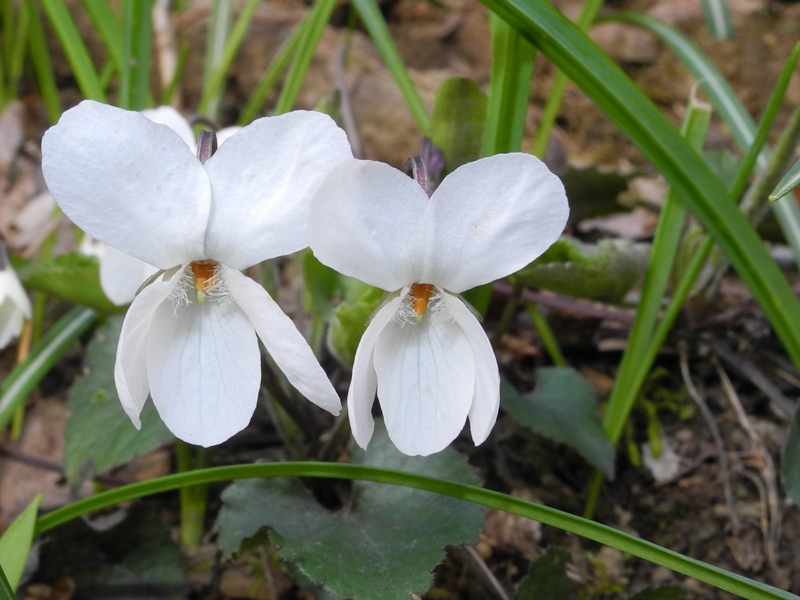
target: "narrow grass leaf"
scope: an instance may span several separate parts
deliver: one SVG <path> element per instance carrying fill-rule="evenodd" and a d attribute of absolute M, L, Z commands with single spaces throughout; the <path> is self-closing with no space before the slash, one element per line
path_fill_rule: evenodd
<path fill-rule="evenodd" d="M 203 78 L 203 92 L 201 96 L 206 98 L 205 107 L 205 116 L 213 120 L 217 118 L 223 89 L 219 88 L 211 89 L 210 85 L 213 75 L 218 69 L 221 64 L 228 36 L 233 7 L 232 0 L 220 0 L 212 3 L 212 7 L 207 36 Z"/>
<path fill-rule="evenodd" d="M 0 600 L 16 600 L 15 594 L 4 572 L 3 567 L 1 562 L 0 565 Z"/>
<path fill-rule="evenodd" d="M 112 60 L 116 73 L 122 73 L 124 64 L 123 55 L 123 27 L 119 18 L 115 15 L 109 2 L 99 2 L 95 0 L 81 0 L 81 4 L 89 16 L 96 31 L 102 40 L 108 56 Z"/>
<path fill-rule="evenodd" d="M 47 49 L 47 44 L 39 12 L 35 0 L 25 0 L 25 5 L 31 14 L 30 29 L 28 38 L 29 46 L 28 50 L 36 77 L 40 92 L 50 124 L 56 124 L 61 114 L 61 110 L 59 94 L 52 66 Z"/>
<path fill-rule="evenodd" d="M 24 510 L 12 522 L 0 538 L 0 563 L 9 587 L 14 591 L 18 586 L 31 548 L 38 511 L 42 498 L 39 493 Z"/>
<path fill-rule="evenodd" d="M 786 174 L 780 181 L 773 192 L 770 195 L 770 200 L 774 201 L 778 200 L 787 195 L 800 184 L 800 160 L 798 160 L 789 170 Z"/>
<path fill-rule="evenodd" d="M 421 133 L 427 135 L 429 128 L 429 115 L 407 71 L 404 63 L 392 38 L 387 25 L 377 5 L 375 0 L 353 0 L 353 4 L 369 34 L 375 44 L 384 63 L 392 75 Z"/>
<path fill-rule="evenodd" d="M 730 6 L 728 0 L 702 0 L 702 8 L 704 17 L 709 34 L 717 39 L 728 40 L 733 39 L 735 34 L 732 22 Z"/>

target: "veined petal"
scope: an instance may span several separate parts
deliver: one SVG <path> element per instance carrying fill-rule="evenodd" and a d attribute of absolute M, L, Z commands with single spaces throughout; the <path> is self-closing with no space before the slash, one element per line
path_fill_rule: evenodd
<path fill-rule="evenodd" d="M 475 391 L 469 414 L 469 420 L 472 437 L 476 446 L 485 441 L 496 421 L 500 402 L 500 376 L 495 354 L 487 336 L 479 322 L 462 300 L 444 292 L 443 299 L 449 312 L 466 335 L 472 351 L 475 370 Z"/>
<path fill-rule="evenodd" d="M 378 396 L 390 438 L 400 451 L 409 455 L 428 455 L 442 450 L 455 439 L 464 426 L 471 405 L 475 387 L 475 367 L 469 340 L 460 325 L 453 321 L 425 318 L 419 323 L 389 322 L 378 337 L 374 352 L 374 362 L 378 383 Z"/>
<path fill-rule="evenodd" d="M 211 215 L 205 240 L 206 255 L 233 268 L 242 269 L 272 257 L 292 253 L 307 246 L 308 209 L 312 195 L 333 166 L 353 156 L 345 134 L 326 114 L 304 111 L 297 111 L 279 116 L 258 119 L 228 139 L 205 164 L 213 192 Z"/>
<path fill-rule="evenodd" d="M 255 332 L 248 319 L 236 303 L 226 299 L 176 306 L 164 301 L 154 312 L 147 341 L 147 373 L 152 398 L 165 424 L 179 438 L 187 442 L 207 447 L 221 443 L 246 427 L 256 407 L 261 377 L 261 364 Z"/>
<path fill-rule="evenodd" d="M 187 145 L 193 153 L 196 153 L 196 139 L 191 127 L 188 122 L 177 110 L 170 106 L 160 106 L 156 108 L 143 110 L 140 113 L 153 122 L 158 124 L 165 125 L 177 133 L 180 137 Z"/>
<path fill-rule="evenodd" d="M 103 244 L 99 259 L 100 266 L 99 273 L 101 288 L 110 301 L 119 306 L 131 303 L 142 284 L 159 269 L 133 256 L 126 254 L 107 244 Z"/>
<path fill-rule="evenodd" d="M 152 122 L 143 115 L 86 100 L 63 114 L 58 124 L 47 131 L 42 141 L 44 177 L 51 192 L 62 209 L 73 222 L 92 236 L 144 261 L 163 269 L 203 257 L 203 242 L 211 204 L 208 178 L 200 163 L 183 140 L 169 128 Z"/>
<path fill-rule="evenodd" d="M 134 300 L 125 317 L 122 327 L 118 343 L 114 374 L 118 395 L 123 408 L 137 429 L 141 427 L 139 416 L 149 394 L 150 389 L 146 363 L 147 341 L 154 313 L 160 305 L 165 304 L 171 308 L 172 304 L 168 299 L 172 291 L 180 281 L 180 269 L 165 281 L 163 275 L 142 290 Z"/>
<path fill-rule="evenodd" d="M 402 295 L 389 301 L 379 308 L 368 325 L 358 345 L 355 356 L 350 387 L 347 399 L 348 413 L 352 435 L 359 446 L 366 449 L 374 431 L 374 421 L 372 417 L 372 407 L 374 402 L 378 384 L 377 377 L 374 366 L 374 349 L 377 339 L 386 326 L 393 318 L 402 300 Z"/>
<path fill-rule="evenodd" d="M 431 199 L 425 227 L 425 269 L 420 281 L 428 282 L 458 293 L 508 275 L 527 265 L 547 249 L 563 231 L 569 211 L 566 195 L 560 180 L 538 159 L 528 154 L 516 153 L 488 157 L 462 166 L 446 177 Z"/>
<path fill-rule="evenodd" d="M 270 355 L 289 381 L 302 395 L 315 404 L 337 416 L 341 410 L 341 402 L 336 392 L 307 342 L 291 320 L 259 284 L 235 270 L 228 267 L 222 267 L 225 284 L 231 295 L 258 335 Z"/>
<path fill-rule="evenodd" d="M 415 180 L 385 164 L 371 161 L 351 160 L 336 167 L 320 186 L 313 200 L 309 223 L 309 246 L 320 261 L 338 271 L 385 290 L 394 291 L 420 280 L 423 254 L 423 226 L 429 198 Z"/>

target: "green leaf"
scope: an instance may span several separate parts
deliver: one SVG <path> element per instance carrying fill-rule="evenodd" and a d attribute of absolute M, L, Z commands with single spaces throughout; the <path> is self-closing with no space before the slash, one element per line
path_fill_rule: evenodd
<path fill-rule="evenodd" d="M 148 453 L 173 437 L 161 420 L 152 404 L 147 402 L 141 414 L 142 430 L 135 429 L 121 406 L 114 381 L 114 369 L 116 350 L 123 319 L 122 314 L 109 318 L 95 333 L 87 348 L 84 374 L 75 380 L 68 394 L 68 406 L 70 415 L 65 427 L 65 445 L 64 462 L 66 476 L 72 485 L 127 462 L 136 456 Z"/>
<path fill-rule="evenodd" d="M 224 554 L 229 555 L 239 549 L 242 539 L 256 534 L 264 527 L 272 527 L 270 538 L 284 559 L 292 562 L 309 580 L 321 583 L 325 590 L 339 597 L 359 600 L 375 598 L 378 589 L 382 600 L 407 600 L 412 593 L 422 594 L 432 583 L 431 571 L 444 557 L 444 546 L 476 542 L 484 523 L 482 511 L 453 499 L 448 499 L 410 489 L 355 481 L 349 502 L 335 512 L 322 507 L 298 480 L 287 480 L 247 480 L 230 486 L 223 494 L 223 507 L 218 520 L 220 532 L 218 542 Z M 449 480 L 476 483 L 477 478 L 463 457 L 451 448 L 430 457 L 407 457 L 395 449 L 383 427 L 377 426 L 368 452 L 357 450 L 353 457 L 355 464 L 380 466 Z"/>
<path fill-rule="evenodd" d="M 714 38 L 728 40 L 734 38 L 734 31 L 732 21 L 730 8 L 728 0 L 702 0 L 702 8 L 708 31 Z"/>
<path fill-rule="evenodd" d="M 42 497 L 39 493 L 19 516 L 18 515 L 0 538 L 0 564 L 11 589 L 15 590 L 19 584 L 31 547 L 34 535 L 34 529 Z"/>
<path fill-rule="evenodd" d="M 675 585 L 666 585 L 668 586 L 655 587 L 646 589 L 630 597 L 628 600 L 686 600 L 687 596 L 683 589 L 679 586 Z"/>
<path fill-rule="evenodd" d="M 515 278 L 531 287 L 546 289 L 567 295 L 612 303 L 620 303 L 646 271 L 650 245 L 622 239 L 604 239 L 595 244 L 586 244 L 568 236 L 563 236 L 539 258 L 516 274 Z"/>
<path fill-rule="evenodd" d="M 553 546 L 533 563 L 529 572 L 521 582 L 517 590 L 516 600 L 571 600 L 574 596 L 566 576 L 566 565 L 570 558 L 570 553 L 557 546 Z"/>
<path fill-rule="evenodd" d="M 366 289 L 356 301 L 344 302 L 334 309 L 328 336 L 328 347 L 334 357 L 343 365 L 352 368 L 357 347 L 366 328 L 370 317 L 378 307 L 384 295 L 383 290 L 366 286 Z"/>
<path fill-rule="evenodd" d="M 754 229 L 739 211 L 734 208 L 726 190 L 705 164 L 680 136 L 666 118 L 617 66 L 583 33 L 559 13 L 550 3 L 543 0 L 481 0 L 483 4 L 496 12 L 519 31 L 568 76 L 609 116 L 664 176 L 709 233 L 721 247 L 734 268 L 753 294 L 795 363 L 800 366 L 800 322 L 795 316 L 800 313 L 800 305 L 790 286 Z"/>
<path fill-rule="evenodd" d="M 787 195 L 796 187 L 800 184 L 800 160 L 798 160 L 784 176 L 780 181 L 773 192 L 770 194 L 769 198 L 771 201 L 775 201 Z"/>
<path fill-rule="evenodd" d="M 622 175 L 615 171 L 599 170 L 595 165 L 585 168 L 579 168 L 569 167 L 559 174 L 566 191 L 570 206 L 569 223 L 578 223 L 582 220 L 630 210 L 618 202 L 619 195 L 628 189 L 629 176 Z"/>
<path fill-rule="evenodd" d="M 0 600 L 15 600 L 15 595 L 14 591 L 11 587 L 6 577 L 1 564 L 0 565 Z"/>
<path fill-rule="evenodd" d="M 431 118 L 429 134 L 432 142 L 445 153 L 445 174 L 451 172 L 462 165 L 480 158 L 487 107 L 487 98 L 478 85 L 470 79 L 461 77 L 453 77 L 444 81 L 436 91 L 434 107 Z"/>
<path fill-rule="evenodd" d="M 782 480 L 787 492 L 788 497 L 796 503 L 800 502 L 800 410 L 796 410 L 789 431 L 787 442 L 783 450 L 781 472 Z"/>
<path fill-rule="evenodd" d="M 536 433 L 572 447 L 597 470 L 611 477 L 614 471 L 614 448 L 604 431 L 597 413 L 596 401 L 588 384 L 576 370 L 568 367 L 547 367 L 536 370 L 537 383 L 533 392 L 521 394 L 504 380 L 501 385 L 501 406 L 516 420 Z"/>
<path fill-rule="evenodd" d="M 105 313 L 116 313 L 125 310 L 126 306 L 118 306 L 114 304 L 105 296 L 100 285 L 99 276 L 99 264 L 97 258 L 84 255 L 77 252 L 73 252 L 57 256 L 52 262 L 37 265 L 21 273 L 25 284 L 29 288 L 49 294 L 80 305 L 86 306 Z"/>

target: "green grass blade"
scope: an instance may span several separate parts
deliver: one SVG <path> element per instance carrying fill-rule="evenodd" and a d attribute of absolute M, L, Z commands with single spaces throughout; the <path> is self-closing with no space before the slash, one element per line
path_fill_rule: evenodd
<path fill-rule="evenodd" d="M 666 118 L 614 63 L 584 34 L 556 11 L 551 4 L 543 0 L 481 0 L 487 7 L 496 12 L 524 35 L 592 99 L 640 149 L 656 168 L 661 172 L 705 228 L 720 246 L 730 262 L 753 293 L 796 365 L 800 365 L 800 321 L 795 316 L 800 313 L 800 304 L 777 265 L 752 227 L 733 205 L 726 191 L 701 158 L 684 141 Z"/>
<path fill-rule="evenodd" d="M 226 46 L 232 13 L 232 0 L 220 0 L 213 3 L 207 38 L 206 53 L 204 67 L 203 91 L 201 96 L 206 98 L 205 109 L 205 116 L 213 120 L 217 119 L 222 92 L 222 88 L 211 89 L 210 85 L 213 74 L 219 69 Z"/>
<path fill-rule="evenodd" d="M 535 50 L 528 41 L 498 17 L 491 15 L 492 43 L 492 60 L 489 93 L 483 149 L 483 156 L 489 156 L 500 153 L 520 151 L 524 131 L 534 65 Z"/>
<path fill-rule="evenodd" d="M 667 25 L 649 16 L 631 12 L 620 12 L 610 18 L 642 27 L 652 32 L 668 45 L 695 76 L 721 116 L 728 126 L 737 144 L 743 151 L 747 151 L 754 139 L 756 127 L 754 121 L 717 68 L 693 42 L 681 33 Z M 800 265 L 800 208 L 795 202 L 781 201 L 771 205 L 786 239 L 792 248 L 796 262 Z M 765 150 L 759 156 L 757 165 L 760 170 L 767 166 L 770 154 Z"/>
<path fill-rule="evenodd" d="M 142 110 L 151 105 L 149 86 L 150 75 L 152 30 L 151 17 L 151 0 L 124 0 L 123 5 L 123 68 L 120 73 L 121 81 L 118 103 L 120 107 L 133 110 Z"/>
<path fill-rule="evenodd" d="M 680 242 L 686 211 L 673 189 L 669 189 L 662 208 L 654 238 L 648 266 L 642 286 L 641 297 L 604 417 L 604 427 L 613 444 L 618 442 L 636 398 L 652 363 L 642 359 L 653 344 L 653 333 L 661 307 L 662 300 L 665 296 Z M 702 149 L 711 116 L 710 106 L 690 101 L 682 129 L 682 133 L 691 147 L 698 151 Z"/>
<path fill-rule="evenodd" d="M 304 25 L 302 36 L 297 47 L 285 81 L 275 108 L 275 114 L 284 114 L 293 108 L 315 51 L 336 4 L 336 0 L 316 0 L 315 4 L 309 15 L 308 23 Z"/>
<path fill-rule="evenodd" d="M 16 596 L 5 574 L 1 563 L 0 566 L 0 600 L 16 600 Z"/>
<path fill-rule="evenodd" d="M 123 26 L 112 10 L 110 3 L 93 0 L 81 0 L 81 4 L 89 16 L 95 29 L 102 40 L 108 56 L 114 64 L 116 72 L 123 73 Z"/>
<path fill-rule="evenodd" d="M 359 465 L 315 462 L 283 462 L 217 467 L 162 477 L 113 489 L 67 505 L 41 517 L 37 520 L 36 533 L 40 534 L 72 519 L 126 501 L 187 486 L 239 479 L 266 477 L 318 477 L 370 481 L 422 490 L 464 500 L 520 516 L 573 533 L 676 571 L 750 600 L 800 600 L 798 596 L 669 550 L 624 532 L 562 511 L 493 491 L 478 487 L 405 472 Z"/>
<path fill-rule="evenodd" d="M 727 40 L 734 38 L 734 32 L 730 8 L 728 0 L 702 0 L 702 9 L 708 31 L 714 38 Z"/>
<path fill-rule="evenodd" d="M 50 124 L 55 124 L 61 116 L 61 108 L 58 90 L 49 56 L 43 27 L 35 0 L 25 0 L 25 7 L 31 14 L 29 39 L 29 52 L 39 87 L 40 94 L 43 100 Z"/>
<path fill-rule="evenodd" d="M 11 31 L 6 31 L 6 37 L 10 42 L 6 65 L 7 65 L 7 94 L 9 98 L 16 98 L 18 94 L 19 81 L 22 75 L 25 52 L 28 42 L 30 22 L 30 11 L 23 5 L 17 7 L 17 17 L 13 29 L 13 36 Z"/>
<path fill-rule="evenodd" d="M 540 158 L 545 156 L 548 144 L 569 79 L 559 70 L 554 77 L 535 137 L 531 153 Z M 599 10 L 603 4 L 603 0 L 585 0 L 582 10 L 576 23 L 578 28 L 585 32 L 594 21 Z"/>
<path fill-rule="evenodd" d="M 102 102 L 107 102 L 106 96 L 92 61 L 73 21 L 66 5 L 62 0 L 41 0 L 41 4 L 60 42 L 82 94 L 86 98 Z"/>
<path fill-rule="evenodd" d="M 798 160 L 789 170 L 780 181 L 769 197 L 772 202 L 780 199 L 787 195 L 796 187 L 800 184 L 800 160 Z"/>
<path fill-rule="evenodd" d="M 377 5 L 375 0 L 353 0 L 353 4 L 356 8 L 363 23 L 376 46 L 384 63 L 394 78 L 421 133 L 427 135 L 429 126 L 430 116 L 419 95 L 406 69 L 403 61 L 392 38 L 387 25 Z"/>
<path fill-rule="evenodd" d="M 43 496 L 39 493 L 23 511 L 12 522 L 0 538 L 0 563 L 9 586 L 12 590 L 17 588 L 22 577 L 27 559 L 32 545 L 37 514 Z"/>
<path fill-rule="evenodd" d="M 198 111 L 201 115 L 206 113 L 213 98 L 219 98 L 222 93 L 228 71 L 240 47 L 254 16 L 260 0 L 248 0 L 233 28 L 228 38 L 216 69 L 212 72 L 204 88 Z"/>
<path fill-rule="evenodd" d="M 0 430 L 5 429 L 15 409 L 30 393 L 44 376 L 63 354 L 94 322 L 97 316 L 91 309 L 75 307 L 59 320 L 33 348 L 26 360 L 16 366 L 5 378 L 0 386 Z"/>

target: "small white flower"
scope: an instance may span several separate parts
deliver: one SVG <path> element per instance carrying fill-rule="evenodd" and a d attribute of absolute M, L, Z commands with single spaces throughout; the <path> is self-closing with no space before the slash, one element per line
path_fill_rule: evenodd
<path fill-rule="evenodd" d="M 128 305 L 133 301 L 137 292 L 145 281 L 158 271 L 157 268 L 133 256 L 124 253 L 109 245 L 94 239 L 89 235 L 85 235 L 78 250 L 84 254 L 97 257 L 99 264 L 99 276 L 101 288 L 110 301 L 119 306 Z M 196 154 L 196 140 L 190 124 L 177 110 L 169 106 L 161 106 L 154 109 L 146 109 L 140 113 L 155 123 L 165 125 L 177 133 L 190 148 Z M 216 133 L 218 146 L 242 128 L 234 126 L 222 129 Z"/>
<path fill-rule="evenodd" d="M 307 215 L 311 196 L 330 168 L 352 156 L 345 134 L 325 114 L 300 112 L 258 120 L 231 137 L 211 158 L 201 163 L 184 140 L 167 127 L 154 123 L 140 114 L 86 101 L 65 113 L 43 138 L 43 171 L 50 190 L 67 216 L 90 235 L 165 271 L 140 292 L 129 309 L 123 325 L 116 358 L 115 380 L 123 407 L 136 426 L 149 392 L 164 422 L 176 436 L 188 442 L 208 446 L 220 443 L 246 426 L 256 406 L 261 377 L 258 337 L 291 383 L 312 402 L 337 415 L 341 407 L 338 397 L 302 335 L 266 291 L 239 271 L 264 260 L 300 250 L 307 245 Z"/>
<path fill-rule="evenodd" d="M 371 408 L 377 392 L 390 437 L 402 453 L 425 456 L 443 449 L 459 434 L 468 416 L 474 444 L 483 443 L 495 422 L 499 407 L 499 373 L 493 350 L 478 320 L 456 294 L 515 272 L 535 259 L 559 237 L 566 223 L 569 208 L 562 183 L 535 157 L 520 153 L 493 156 L 462 166 L 447 177 L 429 199 L 417 181 L 382 163 L 352 160 L 335 167 L 319 188 L 312 202 L 308 243 L 319 260 L 338 271 L 393 293 L 371 320 L 357 348 L 348 398 L 349 419 L 356 442 L 366 448 L 374 429 Z"/>
<path fill-rule="evenodd" d="M 4 244 L 0 239 L 0 349 L 5 348 L 13 338 L 19 337 L 26 319 L 31 319 L 32 306 L 11 263 Z"/>

